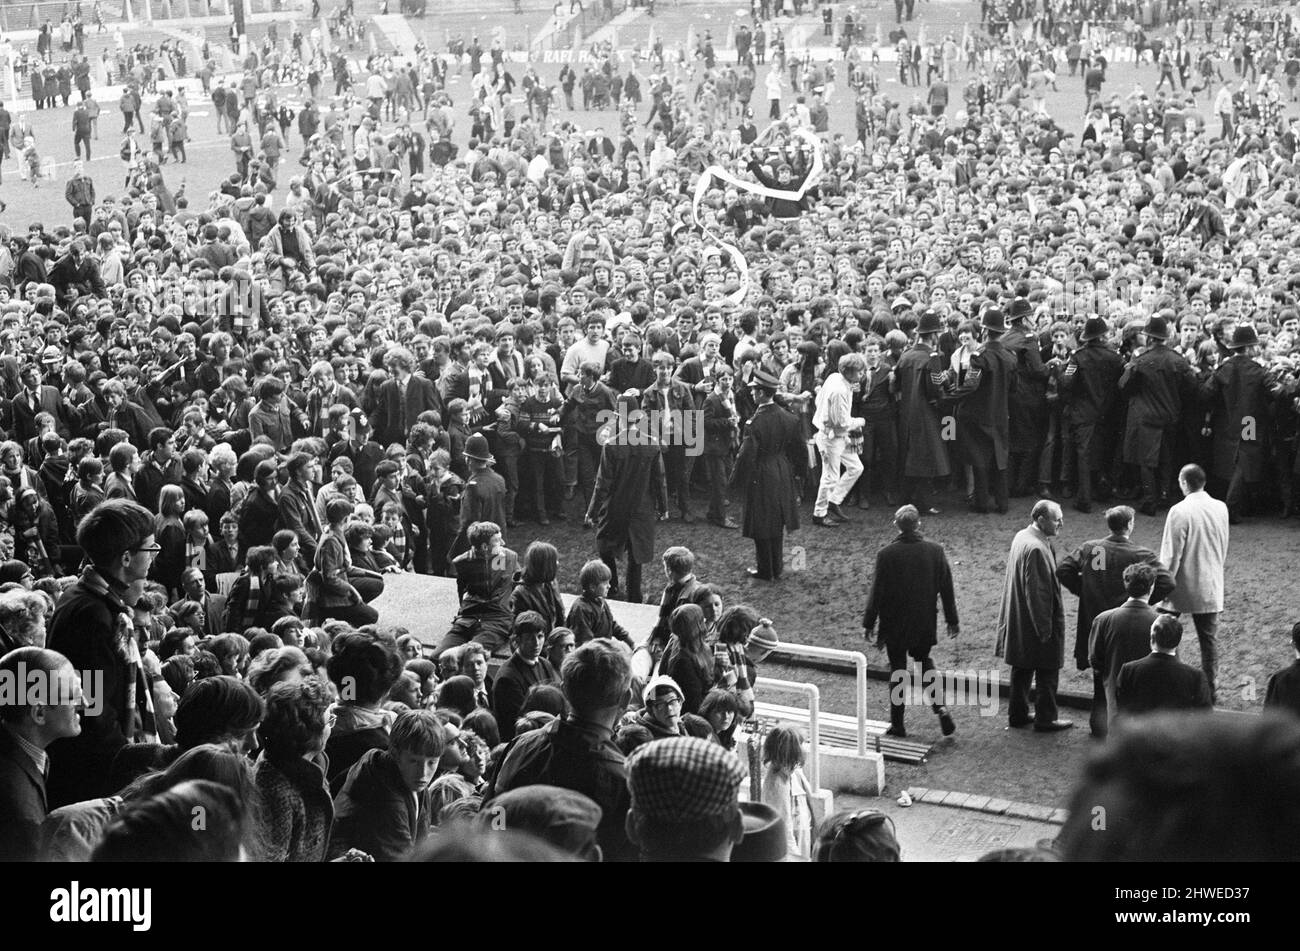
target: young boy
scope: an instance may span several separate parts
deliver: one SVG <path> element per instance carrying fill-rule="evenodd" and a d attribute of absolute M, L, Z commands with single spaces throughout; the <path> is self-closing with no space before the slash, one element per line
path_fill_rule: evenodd
<path fill-rule="evenodd" d="M 606 599 L 611 579 L 611 571 L 601 560 L 589 560 L 581 569 L 579 577 L 582 594 L 573 604 L 568 613 L 565 626 L 574 631 L 577 647 L 595 638 L 613 638 L 623 641 L 630 647 L 634 646 L 630 635 L 613 617 Z"/>
<path fill-rule="evenodd" d="M 428 836 L 431 823 L 426 792 L 436 773 L 446 745 L 446 734 L 440 721 L 431 710 L 412 710 L 399 715 L 390 731 L 388 750 L 371 749 L 350 769 L 343 786 L 335 800 L 335 820 L 331 836 L 330 857 L 337 858 L 354 849 L 369 855 L 376 861 L 401 861 Z"/>
<path fill-rule="evenodd" d="M 452 543 L 458 537 L 460 529 L 459 515 L 464 484 L 460 476 L 447 472 L 438 484 L 436 490 L 431 490 L 428 501 L 427 517 L 430 572 L 436 576 L 448 577 L 450 564 L 449 554 Z"/>
<path fill-rule="evenodd" d="M 470 435 L 466 419 L 468 404 L 462 399 L 457 398 L 450 401 L 447 405 L 447 431 L 449 439 L 450 459 L 449 468 L 463 480 L 468 478 L 468 470 L 464 455 L 464 446 Z"/>
<path fill-rule="evenodd" d="M 389 505 L 383 511 L 380 527 L 387 535 L 387 543 L 382 547 L 403 570 L 409 570 L 411 566 L 411 552 L 407 542 L 407 536 L 402 523 L 402 516 L 399 508 Z"/>
<path fill-rule="evenodd" d="M 650 639 L 652 647 L 661 650 L 667 645 L 670 635 L 668 619 L 675 608 L 690 602 L 699 584 L 693 573 L 695 558 L 690 550 L 681 546 L 674 546 L 665 550 L 662 557 L 664 572 L 668 580 L 662 594 L 658 620 Z"/>
<path fill-rule="evenodd" d="M 401 467 L 397 462 L 387 459 L 378 464 L 375 471 L 376 481 L 372 504 L 376 517 L 382 521 L 387 508 L 392 507 L 401 513 L 402 507 L 401 493 L 398 485 Z"/>

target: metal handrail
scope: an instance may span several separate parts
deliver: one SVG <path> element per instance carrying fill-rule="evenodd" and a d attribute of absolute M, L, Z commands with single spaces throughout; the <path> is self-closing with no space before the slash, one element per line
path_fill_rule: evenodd
<path fill-rule="evenodd" d="M 856 714 L 858 755 L 865 756 L 868 751 L 867 710 L 867 695 L 868 665 L 865 653 L 810 645 L 804 645 L 782 642 L 777 652 L 816 658 L 850 662 L 854 664 L 856 680 Z"/>
<path fill-rule="evenodd" d="M 789 681 L 759 677 L 755 686 L 802 694 L 807 698 L 809 706 L 809 739 L 811 750 L 808 774 L 810 783 L 814 791 L 820 790 L 820 730 L 819 726 L 820 710 L 820 695 L 818 687 L 814 684 Z"/>

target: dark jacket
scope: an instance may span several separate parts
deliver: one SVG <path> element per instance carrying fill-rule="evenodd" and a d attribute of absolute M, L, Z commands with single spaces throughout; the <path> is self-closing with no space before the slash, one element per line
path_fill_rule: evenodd
<path fill-rule="evenodd" d="M 761 405 L 748 422 L 731 480 L 731 487 L 743 494 L 743 536 L 752 539 L 770 539 L 780 537 L 786 529 L 795 531 L 800 527 L 794 480 L 804 476 L 807 468 L 807 452 L 797 417 L 773 403 Z"/>
<path fill-rule="evenodd" d="M 370 749 L 352 766 L 334 802 L 336 819 L 328 855 L 335 859 L 353 848 L 368 853 L 377 861 L 401 861 L 428 836 L 430 821 L 425 794 L 414 795 L 402 779 L 395 760 L 387 749 Z"/>
<path fill-rule="evenodd" d="M 422 376 L 413 375 L 408 378 L 403 404 L 399 385 L 395 379 L 386 380 L 379 388 L 375 406 L 370 416 L 375 441 L 385 448 L 394 442 L 404 444 L 410 428 L 415 424 L 420 413 L 431 410 L 442 412 L 442 401 L 434 384 Z"/>
<path fill-rule="evenodd" d="M 556 583 L 530 583 L 520 582 L 513 590 L 510 597 L 510 609 L 516 618 L 525 611 L 534 611 L 541 615 L 546 623 L 546 630 L 548 634 L 554 627 L 562 625 L 565 617 L 565 608 Z"/>
<path fill-rule="evenodd" d="M 1123 359 L 1100 339 L 1090 342 L 1072 354 L 1059 378 L 1059 387 L 1067 419 L 1076 425 L 1097 423 L 1109 417 L 1118 399 L 1118 382 L 1123 372 Z"/>
<path fill-rule="evenodd" d="M 1089 663 L 1113 694 L 1115 682 L 1121 669 L 1130 662 L 1141 659 L 1150 653 L 1150 629 L 1158 614 L 1151 605 L 1130 599 L 1116 607 L 1100 612 L 1092 622 L 1089 639 Z"/>
<path fill-rule="evenodd" d="M 47 647 L 64 655 L 83 677 L 102 672 L 103 680 L 100 692 L 101 712 L 97 715 L 82 714 L 80 736 L 58 740 L 47 749 L 50 759 L 47 788 L 51 808 L 116 792 L 107 782 L 114 756 L 127 742 L 133 730 L 134 710 L 128 708 L 128 692 L 132 669 L 121 646 L 118 623 L 129 624 L 129 612 L 115 582 L 107 582 L 94 568 L 87 568 L 79 580 L 62 595 L 50 621 Z"/>
<path fill-rule="evenodd" d="M 597 830 L 597 837 L 606 861 L 633 861 L 636 853 L 627 839 L 624 822 L 631 803 L 625 758 L 613 741 L 611 731 L 604 726 L 574 718 L 554 721 L 543 728 L 518 737 L 506 751 L 498 775 L 484 796 L 484 809 L 490 808 L 491 798 L 501 793 L 528 785 L 545 784 L 573 790 L 589 797 L 601 807 L 602 817 Z"/>
<path fill-rule="evenodd" d="M 598 552 L 619 555 L 626 550 L 639 564 L 651 563 L 655 557 L 655 531 L 657 518 L 668 506 L 667 487 L 663 456 L 658 445 L 650 442 L 654 437 L 646 432 L 647 445 L 625 445 L 615 439 L 602 447 L 595 485 L 588 509 L 596 524 L 596 539 Z"/>
<path fill-rule="evenodd" d="M 302 558 L 309 563 L 315 560 L 318 540 L 322 530 L 310 492 L 295 482 L 291 482 L 281 491 L 278 501 L 276 527 L 294 532 L 298 539 Z"/>
<path fill-rule="evenodd" d="M 1056 575 L 1063 587 L 1080 598 L 1076 631 L 1075 658 L 1080 670 L 1087 669 L 1090 633 L 1094 619 L 1102 612 L 1122 605 L 1128 598 L 1123 581 L 1123 571 L 1134 563 L 1147 563 L 1156 569 L 1156 582 L 1149 600 L 1152 605 L 1161 603 L 1175 588 L 1173 576 L 1160 562 L 1155 552 L 1135 544 L 1121 536 L 1111 535 L 1106 538 L 1087 541 L 1057 563 Z"/>
<path fill-rule="evenodd" d="M 971 357 L 969 370 L 965 379 L 951 395 L 961 401 L 957 409 L 958 433 L 973 464 L 1004 471 L 1008 466 L 1010 442 L 1010 396 L 1016 389 L 1015 356 L 997 339 L 990 339 Z M 986 504 L 982 498 L 977 504 Z"/>
<path fill-rule="evenodd" d="M 925 540 L 919 533 L 902 533 L 877 553 L 871 591 L 863 617 L 863 628 L 869 631 L 879 623 L 878 641 L 892 648 L 902 647 L 915 654 L 937 643 L 937 621 L 936 598 L 941 599 L 946 623 L 953 627 L 959 624 L 951 568 L 941 544 Z"/>
<path fill-rule="evenodd" d="M 1123 449 L 1123 462 L 1153 468 L 1158 466 L 1165 431 L 1178 425 L 1182 417 L 1185 397 L 1193 393 L 1195 385 L 1194 372 L 1185 358 L 1166 346 L 1157 346 L 1142 353 L 1129 363 L 1119 382 L 1120 391 L 1128 400 Z"/>
<path fill-rule="evenodd" d="M 1213 441 L 1213 476 L 1230 480 L 1238 469 L 1246 482 L 1263 481 L 1269 456 L 1269 438 L 1271 434 L 1268 371 L 1253 358 L 1239 353 L 1220 364 L 1201 386 L 1201 398 L 1209 403 L 1221 425 L 1214 426 Z"/>
<path fill-rule="evenodd" d="M 568 613 L 565 626 L 574 631 L 576 645 L 580 646 L 590 640 L 597 638 L 614 638 L 622 641 L 630 647 L 634 646 L 629 633 L 614 619 L 606 599 L 598 603 L 584 594 L 573 602 Z"/>
<path fill-rule="evenodd" d="M 239 526 L 239 541 L 243 551 L 247 552 L 251 547 L 269 545 L 276 531 L 279 513 L 277 501 L 268 497 L 259 488 L 254 488 L 246 498 L 240 515 Z"/>
<path fill-rule="evenodd" d="M 1274 707 L 1290 711 L 1293 715 L 1300 716 L 1300 659 L 1288 667 L 1272 675 L 1269 680 L 1264 704 L 1266 708 Z"/>
<path fill-rule="evenodd" d="M 894 371 L 900 399 L 899 454 L 902 460 L 902 475 L 907 478 L 946 477 L 950 472 L 947 450 L 936 405 L 943 394 L 943 363 L 939 354 L 922 343 L 904 352 Z"/>
<path fill-rule="evenodd" d="M 498 671 L 493 682 L 492 697 L 493 713 L 496 719 L 502 741 L 508 741 L 515 737 L 515 724 L 529 689 L 536 684 L 560 684 L 560 678 L 555 669 L 545 657 L 539 657 L 534 665 L 526 664 L 517 654 L 513 654 Z"/>
<path fill-rule="evenodd" d="M 32 861 L 39 857 L 41 825 L 48 813 L 44 777 L 38 772 L 36 765 L 18 745 L 7 728 L 0 724 L 0 861 Z"/>
<path fill-rule="evenodd" d="M 1116 694 L 1120 713 L 1134 715 L 1166 710 L 1212 709 L 1212 703 L 1209 687 L 1203 671 L 1180 662 L 1175 656 L 1153 652 L 1145 658 L 1125 664 L 1119 673 L 1116 683 Z"/>

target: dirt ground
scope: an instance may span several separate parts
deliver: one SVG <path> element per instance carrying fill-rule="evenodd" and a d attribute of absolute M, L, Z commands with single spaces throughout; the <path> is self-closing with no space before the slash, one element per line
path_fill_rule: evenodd
<path fill-rule="evenodd" d="M 690 526 L 678 520 L 657 524 L 656 546 L 686 545 L 697 555 L 697 576 L 722 587 L 725 604 L 748 603 L 773 620 L 783 641 L 865 651 L 871 666 L 885 667 L 884 656 L 863 643 L 861 620 L 877 549 L 892 539 L 891 509 L 881 502 L 869 511 L 851 511 L 852 524 L 832 530 L 809 525 L 810 505 L 801 508 L 806 527 L 786 538 L 788 570 L 782 582 L 768 583 L 747 578 L 745 568 L 752 563 L 752 544 L 737 532 L 724 531 L 701 520 Z M 915 767 L 887 763 L 887 781 L 891 794 L 913 784 L 1064 807 L 1071 786 L 1094 742 L 1087 734 L 1087 710 L 1062 710 L 1077 728 L 1054 736 L 1006 729 L 1005 715 L 981 716 L 976 708 L 954 709 L 959 729 L 953 740 L 944 740 L 929 710 L 909 712 L 909 733 L 937 744 L 927 762 Z M 1292 661 L 1288 631 L 1300 614 L 1292 589 L 1300 560 L 1300 522 L 1263 519 L 1233 528 L 1226 572 L 1226 602 L 1219 629 L 1219 705 L 1229 710 L 1252 711 L 1261 709 L 1268 675 Z M 953 568 L 962 633 L 955 641 L 942 638 L 933 656 L 939 669 L 994 671 L 1005 677 L 1007 668 L 993 656 L 997 615 L 1010 540 L 1027 522 L 1033 499 L 1012 499 L 1012 512 L 1004 516 L 966 514 L 957 498 L 948 495 L 937 503 L 943 514 L 923 521 L 922 533 L 945 546 Z M 594 536 L 573 519 L 542 529 L 527 521 L 508 533 L 507 543 L 521 552 L 534 537 L 554 542 L 566 556 L 561 563 L 561 586 L 572 592 L 583 560 L 595 556 Z M 853 677 L 816 670 L 769 665 L 763 668 L 770 676 L 818 683 L 826 710 L 853 713 Z M 1057 550 L 1061 556 L 1084 540 L 1107 535 L 1100 506 L 1089 516 L 1067 506 Z M 1077 601 L 1066 592 L 1066 622 L 1071 641 L 1060 689 L 1091 695 L 1091 675 L 1074 670 L 1071 656 Z M 1139 516 L 1133 541 L 1158 550 L 1164 521 L 1163 511 L 1157 519 Z M 888 718 L 887 683 L 869 683 L 869 717 Z M 1201 661 L 1194 631 L 1188 619 L 1180 657 L 1194 666 Z M 646 571 L 646 598 L 655 597 L 663 577 L 657 564 Z"/>

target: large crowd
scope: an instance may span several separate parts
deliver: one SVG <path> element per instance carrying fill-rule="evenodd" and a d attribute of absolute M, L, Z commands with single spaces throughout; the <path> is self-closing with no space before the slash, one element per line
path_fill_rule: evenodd
<path fill-rule="evenodd" d="M 1071 5 L 993 5 L 987 18 L 1046 19 L 1032 34 L 1000 30 L 970 46 L 963 111 L 947 109 L 960 67 L 952 36 L 898 58 L 902 81 L 928 89 L 905 104 L 882 92 L 870 40 L 848 43 L 843 65 L 761 49 L 745 29 L 736 65 L 718 63 L 711 44 L 626 65 L 609 50 L 550 83 L 506 60 L 500 41 L 356 62 L 303 41 L 305 106 L 294 115 L 273 87 L 287 78 L 253 49 L 241 77 L 202 76 L 232 150 L 231 174 L 207 193 L 170 191 L 165 166 L 185 159 L 187 103 L 163 84 L 148 116 L 131 70 L 122 100 L 124 184 L 93 181 L 79 162 L 65 188 L 71 223 L 0 224 L 0 635 L 1 671 L 41 670 L 67 689 L 68 707 L 0 703 L 0 757 L 27 765 L 3 773 L 10 802 L 0 846 L 16 857 L 342 859 L 523 854 L 607 859 L 806 855 L 825 861 L 898 859 L 898 845 L 882 815 L 817 816 L 797 730 L 765 727 L 749 762 L 730 752 L 754 714 L 755 666 L 780 645 L 770 621 L 696 577 L 691 552 L 662 538 L 699 517 L 754 541 L 756 578 L 781 579 L 784 536 L 811 501 L 813 530 L 853 535 L 851 508 L 888 504 L 906 544 L 950 502 L 1005 513 L 1016 497 L 1037 498 L 1009 561 L 1049 570 L 1009 579 L 998 631 L 1013 671 L 1012 725 L 1056 730 L 1054 657 L 1024 640 L 1043 610 L 1061 655 L 1060 584 L 1079 594 L 1079 555 L 1058 573 L 1051 543 L 1061 506 L 1130 501 L 1147 517 L 1185 497 L 1209 513 L 1219 589 L 1170 595 L 1155 569 L 1192 579 L 1186 547 L 1130 559 L 1154 566 L 1092 597 L 1092 615 L 1135 597 L 1194 615 L 1204 668 L 1184 708 L 1211 702 L 1228 522 L 1300 514 L 1300 314 L 1293 275 L 1300 253 L 1300 118 L 1287 116 L 1300 59 L 1290 20 L 1230 12 L 1218 43 L 1182 28 L 1159 50 L 1140 38 L 1157 86 L 1110 95 L 1102 46 L 1070 25 Z M 392 631 L 372 604 L 400 571 L 455 577 L 461 607 L 438 632 Z M 863 622 L 898 670 L 929 657 L 938 596 L 958 633 L 941 549 L 920 638 L 898 637 L 888 598 L 875 591 Z M 566 518 L 595 530 L 575 601 L 566 611 L 556 581 L 559 554 L 535 529 Z M 1124 696 L 1118 664 L 1082 621 L 1075 658 L 1097 671 L 1098 737 Z M 616 621 L 607 601 L 650 595 L 661 616 L 645 647 Z M 1082 81 L 1089 106 L 1077 136 L 1045 111 L 1047 88 Z M 1207 87 L 1233 63 L 1206 116 L 1183 70 L 1184 40 Z M 829 128 L 838 69 L 856 101 L 854 133 Z M 222 836 L 185 833 L 182 819 L 197 802 L 227 818 Z M 3 141 L 34 150 L 29 121 L 0 110 Z M 1179 637 L 1151 612 L 1151 650 L 1171 652 Z M 1136 513 L 1116 505 L 1106 521 L 1125 541 Z M 449 72 L 468 71 L 470 97 L 453 102 Z M 664 591 L 647 593 L 643 567 L 663 563 Z M 489 836 L 498 820 L 545 841 Z M 82 105 L 73 126 L 89 157 L 91 127 Z"/>

